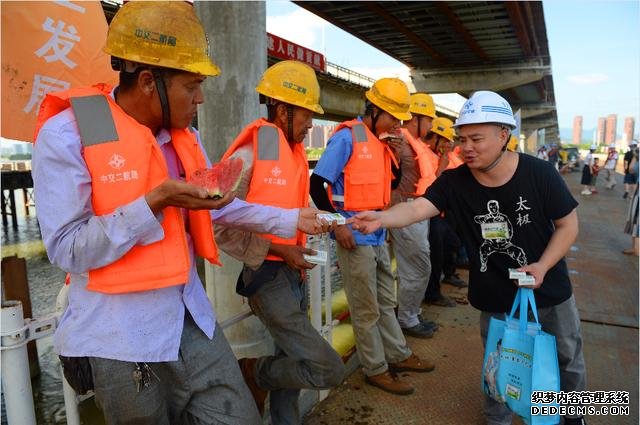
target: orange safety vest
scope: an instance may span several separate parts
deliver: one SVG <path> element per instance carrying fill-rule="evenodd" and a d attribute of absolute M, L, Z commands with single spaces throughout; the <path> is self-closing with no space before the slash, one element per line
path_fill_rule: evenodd
<path fill-rule="evenodd" d="M 448 169 L 453 169 L 463 164 L 463 162 L 460 158 L 454 151 L 448 153 L 449 158 L 449 162 L 447 168 Z"/>
<path fill-rule="evenodd" d="M 302 143 L 294 143 L 292 148 L 280 128 L 261 117 L 244 128 L 224 154 L 223 159 L 230 157 L 237 149 L 248 143 L 252 143 L 253 151 L 253 170 L 246 198 L 248 202 L 291 209 L 309 206 L 309 171 L 307 157 Z M 305 246 L 307 236 L 302 232 L 298 231 L 294 237 L 286 239 L 270 234 L 262 234 L 261 236 L 277 244 Z M 281 257 L 269 254 L 266 260 L 284 261 Z"/>
<path fill-rule="evenodd" d="M 420 177 L 416 184 L 415 192 L 410 195 L 420 196 L 424 194 L 426 190 L 435 180 L 435 172 L 437 168 L 433 168 L 432 155 L 435 156 L 431 151 L 426 144 L 418 139 L 414 138 L 406 128 L 401 128 L 402 133 L 415 153 Z"/>
<path fill-rule="evenodd" d="M 103 84 L 92 87 L 73 89 L 67 91 L 47 94 L 42 104 L 37 121 L 35 139 L 46 120 L 71 106 L 74 112 L 81 137 L 83 157 L 91 177 L 92 196 L 91 200 L 94 213 L 98 216 L 112 213 L 115 209 L 139 198 L 169 178 L 166 162 L 155 137 L 148 127 L 141 124 L 121 109 L 109 94 L 112 88 Z M 183 216 L 177 207 L 168 207 L 163 210 L 162 227 L 165 235 L 162 240 L 145 246 L 137 245 L 130 249 L 124 256 L 110 264 L 89 271 L 88 289 L 99 292 L 116 294 L 150 290 L 186 283 L 189 277 L 190 261 Z M 209 210 L 188 210 L 189 232 L 194 242 L 196 253 L 212 263 L 220 265 Z M 206 160 L 195 135 L 190 129 L 171 129 L 171 140 L 188 178 L 196 169 L 206 167 Z"/>
<path fill-rule="evenodd" d="M 452 151 L 448 153 L 449 161 L 446 170 L 453 169 L 463 164 L 463 161 Z M 431 148 L 428 148 L 430 154 L 431 161 L 434 166 L 434 170 L 437 170 L 439 166 L 439 155 L 434 152 Z"/>
<path fill-rule="evenodd" d="M 352 154 L 343 171 L 344 175 L 344 196 L 340 197 L 331 193 L 331 186 L 327 189 L 330 201 L 338 200 L 342 201 L 344 205 L 343 209 L 347 211 L 359 211 L 380 209 L 389 204 L 391 197 L 391 182 L 392 178 L 391 161 L 398 166 L 395 158 L 389 147 L 378 139 L 367 127 L 363 122 L 354 119 L 340 124 L 335 130 L 333 134 L 344 128 L 350 128 L 352 135 Z"/>

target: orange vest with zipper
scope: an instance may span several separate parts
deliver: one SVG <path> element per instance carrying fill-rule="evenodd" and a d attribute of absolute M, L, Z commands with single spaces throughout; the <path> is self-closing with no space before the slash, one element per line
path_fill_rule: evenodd
<path fill-rule="evenodd" d="M 344 175 L 344 205 L 343 210 L 350 211 L 358 211 L 382 209 L 389 204 L 391 197 L 391 183 L 392 179 L 391 160 L 398 166 L 389 147 L 378 139 L 367 127 L 363 122 L 356 119 L 341 124 L 335 129 L 334 134 L 344 128 L 350 128 L 352 135 L 352 153 L 343 171 Z M 329 185 L 329 199 L 333 201 L 333 196 Z"/>
<path fill-rule="evenodd" d="M 255 203 L 289 209 L 307 207 L 309 203 L 309 171 L 307 157 L 302 143 L 294 143 L 292 147 L 288 142 L 281 129 L 261 117 L 245 127 L 225 153 L 223 159 L 230 157 L 239 148 L 248 143 L 252 143 L 253 153 L 253 171 L 246 198 L 247 202 Z M 294 238 L 285 239 L 269 234 L 261 234 L 264 238 L 269 239 L 272 243 L 304 246 L 306 242 L 306 235 L 299 230 Z M 269 254 L 266 260 L 284 261 L 281 257 Z"/>
<path fill-rule="evenodd" d="M 401 129 L 403 135 L 408 142 L 415 154 L 420 176 L 419 180 L 415 184 L 416 187 L 413 195 L 422 196 L 426 190 L 435 180 L 435 172 L 437 168 L 433 169 L 433 164 L 431 156 L 432 153 L 426 144 L 418 139 L 414 138 L 406 128 Z"/>
<path fill-rule="evenodd" d="M 48 93 L 42 103 L 36 126 L 36 136 L 47 119 L 72 106 L 80 130 L 83 157 L 91 176 L 92 206 L 95 215 L 99 216 L 113 213 L 116 209 L 146 194 L 169 177 L 164 156 L 151 130 L 123 111 L 110 96 L 111 88 L 103 84 L 92 87 L 73 89 L 64 92 Z M 125 293 L 150 290 L 187 283 L 189 277 L 190 259 L 186 236 L 185 221 L 179 209 L 175 207 L 163 208 L 161 224 L 164 232 L 164 239 L 145 246 L 136 245 L 115 262 L 89 271 L 88 289 L 105 293 Z M 220 265 L 209 210 L 188 210 L 189 232 L 194 242 L 195 252 L 212 263 Z M 171 140 L 188 179 L 195 170 L 206 167 L 206 160 L 195 135 L 190 129 L 171 129 Z M 106 132 L 100 132 L 97 127 L 107 128 Z"/>

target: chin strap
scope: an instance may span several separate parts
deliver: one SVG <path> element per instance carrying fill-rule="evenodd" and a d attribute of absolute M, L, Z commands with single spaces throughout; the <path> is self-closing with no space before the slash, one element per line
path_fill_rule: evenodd
<path fill-rule="evenodd" d="M 286 104 L 287 110 L 287 123 L 288 121 L 287 128 L 287 141 L 291 143 L 292 143 L 296 142 L 293 139 L 294 135 L 293 134 L 293 106 L 289 104 Z"/>
<path fill-rule="evenodd" d="M 506 151 L 506 148 L 511 135 L 510 131 L 507 138 L 507 142 L 503 145 L 500 155 L 488 166 L 483 168 L 478 169 L 482 172 L 487 172 L 497 166 Z"/>
<path fill-rule="evenodd" d="M 154 69 L 152 70 L 157 89 L 162 111 L 162 126 L 167 130 L 171 130 L 170 121 L 170 111 L 166 89 L 165 83 L 162 77 L 162 72 L 158 69 Z"/>

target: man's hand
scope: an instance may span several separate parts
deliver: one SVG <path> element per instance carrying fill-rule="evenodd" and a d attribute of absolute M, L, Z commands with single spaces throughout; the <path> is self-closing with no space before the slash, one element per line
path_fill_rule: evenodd
<path fill-rule="evenodd" d="M 326 233 L 334 230 L 337 222 L 333 221 L 329 223 L 325 220 L 321 220 L 317 218 L 317 215 L 321 213 L 327 213 L 323 211 L 314 208 L 300 208 L 297 226 L 298 230 L 308 234 L 315 234 Z"/>
<path fill-rule="evenodd" d="M 336 228 L 334 232 L 336 240 L 343 248 L 351 250 L 356 248 L 356 244 L 351 229 L 345 225 L 341 225 Z"/>
<path fill-rule="evenodd" d="M 230 203 L 235 197 L 235 192 L 229 192 L 221 198 L 216 199 L 208 197 L 207 189 L 192 184 L 177 180 L 171 179 L 167 179 L 145 195 L 145 200 L 154 214 L 159 212 L 168 206 L 171 206 L 193 210 L 204 210 L 219 209 Z"/>
<path fill-rule="evenodd" d="M 304 247 L 293 245 L 276 244 L 272 243 L 269 249 L 269 253 L 281 257 L 292 268 L 300 270 L 312 269 L 316 265 L 306 261 L 303 256 L 303 254 L 313 255 L 316 253 L 314 250 Z"/>
<path fill-rule="evenodd" d="M 437 177 L 438 176 L 448 167 L 449 161 L 449 157 L 448 153 L 445 152 L 440 155 L 439 159 L 438 168 L 436 172 Z"/>
<path fill-rule="evenodd" d="M 353 229 L 358 231 L 364 234 L 368 234 L 377 231 L 381 227 L 381 223 L 379 217 L 380 212 L 376 211 L 363 211 L 353 216 L 347 220 L 347 224 L 351 224 Z M 336 233 L 336 239 L 338 239 L 337 231 Z"/>
<path fill-rule="evenodd" d="M 535 278 L 535 284 L 530 288 L 537 289 L 541 286 L 547 271 L 548 271 L 541 263 L 535 262 L 537 263 L 532 263 L 519 268 L 518 271 L 527 272 Z M 517 286 L 517 279 L 516 281 L 515 281 Z"/>

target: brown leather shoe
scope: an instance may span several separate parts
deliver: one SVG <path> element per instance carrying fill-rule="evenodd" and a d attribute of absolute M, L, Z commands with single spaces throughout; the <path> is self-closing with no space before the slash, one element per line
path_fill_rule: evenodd
<path fill-rule="evenodd" d="M 255 358 L 240 358 L 238 361 L 244 380 L 254 399 L 259 412 L 261 416 L 263 416 L 265 400 L 268 394 L 268 391 L 263 389 L 258 386 L 255 378 L 256 370 L 255 366 L 257 359 Z"/>
<path fill-rule="evenodd" d="M 390 363 L 389 366 L 390 370 L 396 373 L 399 372 L 409 371 L 418 372 L 429 372 L 435 369 L 435 364 L 432 362 L 427 360 L 423 360 L 414 354 L 411 354 L 408 358 L 403 361 L 395 363 Z"/>
<path fill-rule="evenodd" d="M 388 371 L 383 372 L 385 373 L 371 376 L 365 376 L 365 381 L 369 384 L 377 387 L 387 392 L 398 395 L 408 395 L 414 393 L 414 387 L 408 383 L 400 381 L 400 380 L 397 376 L 393 375 Z"/>

